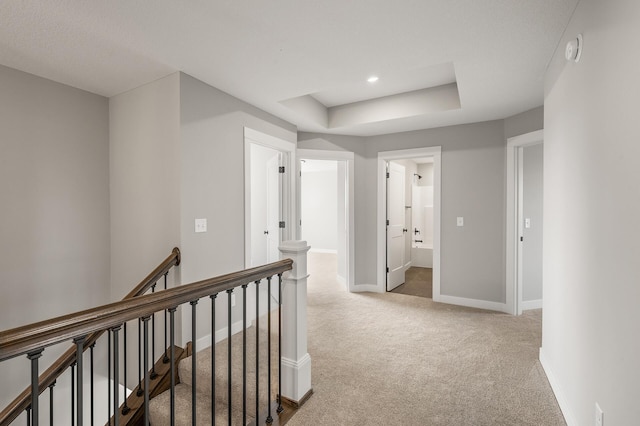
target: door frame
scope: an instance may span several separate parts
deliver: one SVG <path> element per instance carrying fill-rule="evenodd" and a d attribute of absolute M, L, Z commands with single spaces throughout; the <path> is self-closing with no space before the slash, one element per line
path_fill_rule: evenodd
<path fill-rule="evenodd" d="M 514 315 L 521 315 L 523 306 L 522 297 L 522 252 L 519 239 L 523 232 L 522 205 L 523 197 L 522 178 L 523 168 L 521 151 L 525 147 L 544 143 L 544 130 L 540 130 L 512 137 L 507 139 L 506 155 L 507 159 L 506 164 L 507 168 L 506 187 L 506 263 L 505 277 L 506 287 L 506 311 Z"/>
<path fill-rule="evenodd" d="M 347 242 L 346 257 L 347 255 L 346 264 L 347 269 L 346 278 L 346 287 L 350 292 L 354 292 L 355 280 L 355 227 L 354 204 L 355 195 L 354 174 L 354 162 L 355 156 L 353 152 L 347 151 L 339 151 L 308 149 L 298 149 L 296 153 L 298 159 L 338 161 L 344 162 L 346 166 L 345 183 L 348 193 L 345 205 L 347 218 L 346 223 L 346 236 Z M 299 163 L 300 162 L 296 161 L 296 182 L 297 204 L 296 206 L 297 214 L 296 218 L 300 218 L 301 206 L 301 185 Z M 296 220 L 296 239 L 301 240 L 301 229 L 300 220 Z"/>
<path fill-rule="evenodd" d="M 433 243 L 433 301 L 440 302 L 440 260 L 441 228 L 441 146 L 389 151 L 382 151 L 378 153 L 378 159 L 377 208 L 377 284 L 369 290 L 382 293 L 386 292 L 386 191 L 386 162 L 393 160 L 399 160 L 426 157 L 433 157 L 434 161 L 434 213 L 433 224 L 434 228 Z"/>
<path fill-rule="evenodd" d="M 295 230 L 293 224 L 296 223 L 296 210 L 295 205 L 296 193 L 294 190 L 296 181 L 295 174 L 291 172 L 296 169 L 296 144 L 268 134 L 246 127 L 244 127 L 244 173 L 245 197 L 244 204 L 245 226 L 244 232 L 245 250 L 245 268 L 249 268 L 251 263 L 251 181 L 250 152 L 251 144 L 261 145 L 278 151 L 283 153 L 283 162 L 285 166 L 285 172 L 283 177 L 282 194 L 282 220 L 285 220 L 286 225 L 281 235 L 281 241 L 285 241 L 293 239 L 295 235 Z"/>

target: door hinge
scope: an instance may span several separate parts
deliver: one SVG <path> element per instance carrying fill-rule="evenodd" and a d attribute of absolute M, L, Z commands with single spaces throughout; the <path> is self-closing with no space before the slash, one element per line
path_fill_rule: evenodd
<path fill-rule="evenodd" d="M 387 267 L 386 270 L 387 273 L 389 273 L 389 267 Z"/>
<path fill-rule="evenodd" d="M 390 178 L 390 173 L 388 172 L 386 172 L 386 178 Z"/>
<path fill-rule="evenodd" d="M 279 224 L 279 228 L 285 228 L 285 221 L 280 221 Z"/>
<path fill-rule="evenodd" d="M 386 224 L 388 227 L 390 223 L 388 219 L 386 220 Z"/>
<path fill-rule="evenodd" d="M 523 242 L 523 236 L 521 236 L 520 239 L 521 242 Z"/>
<path fill-rule="evenodd" d="M 283 174 L 284 172 L 285 174 L 285 166 L 279 166 L 279 173 Z"/>

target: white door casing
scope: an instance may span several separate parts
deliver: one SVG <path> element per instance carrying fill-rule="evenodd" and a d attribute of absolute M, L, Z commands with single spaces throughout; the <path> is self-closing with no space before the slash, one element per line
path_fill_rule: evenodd
<path fill-rule="evenodd" d="M 344 164 L 345 170 L 345 213 L 345 234 L 346 238 L 344 250 L 339 248 L 338 252 L 344 251 L 345 255 L 346 272 L 345 274 L 346 286 L 349 291 L 359 291 L 355 283 L 355 214 L 354 210 L 355 200 L 354 170 L 355 160 L 354 152 L 342 151 L 319 150 L 309 149 L 298 149 L 296 153 L 298 159 L 308 159 L 338 161 Z M 301 195 L 300 169 L 298 163 L 298 169 L 296 173 L 298 201 L 297 210 L 297 216 L 299 219 L 301 212 L 301 207 L 300 203 Z M 297 239 L 301 239 L 301 231 L 300 222 L 298 219 L 296 232 Z"/>
<path fill-rule="evenodd" d="M 386 290 L 390 291 L 397 287 L 405 282 L 405 235 L 405 167 L 395 162 L 389 162 L 387 170 L 387 266 L 387 281 Z"/>
<path fill-rule="evenodd" d="M 377 259 L 376 263 L 377 275 L 376 284 L 358 285 L 356 291 L 369 291 L 383 293 L 386 289 L 386 200 L 387 196 L 386 189 L 386 161 L 428 157 L 434 157 L 434 185 L 433 238 L 433 301 L 441 301 L 440 286 L 440 221 L 441 161 L 441 146 L 435 146 L 429 147 L 389 151 L 382 151 L 378 153 L 377 219 L 376 225 L 377 229 L 376 235 Z"/>
<path fill-rule="evenodd" d="M 542 130 L 532 132 L 507 139 L 507 164 L 506 240 L 506 312 L 516 315 L 522 314 L 522 267 L 522 254 L 520 238 L 522 234 L 523 218 L 520 211 L 522 193 L 521 182 L 522 165 L 519 153 L 521 147 L 543 143 L 544 131 Z"/>

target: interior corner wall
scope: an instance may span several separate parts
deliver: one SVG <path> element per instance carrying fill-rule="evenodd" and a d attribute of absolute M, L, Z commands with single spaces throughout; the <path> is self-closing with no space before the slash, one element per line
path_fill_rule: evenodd
<path fill-rule="evenodd" d="M 111 296 L 114 301 L 119 300 L 170 254 L 171 250 L 180 244 L 179 224 L 180 212 L 180 156 L 179 143 L 180 121 L 179 96 L 179 73 L 174 74 L 113 97 L 109 100 L 111 215 Z M 174 285 L 180 282 L 179 277 L 174 277 Z"/>
<path fill-rule="evenodd" d="M 184 73 L 180 73 L 180 146 L 180 247 L 182 251 L 181 277 L 183 284 L 243 269 L 245 265 L 244 166 L 244 128 L 247 127 L 292 143 L 297 140 L 294 126 Z M 226 294 L 217 299 L 217 310 L 218 324 L 226 324 Z M 198 322 L 205 324 L 209 319 L 209 301 L 203 300 L 198 306 Z M 195 234 L 194 229 L 194 218 L 206 218 L 208 222 L 208 232 Z M 241 298 L 238 297 L 232 320 L 236 322 L 241 320 Z M 191 340 L 190 331 L 184 330 L 183 340 Z M 202 338 L 206 331 L 203 326 L 198 337 Z M 183 310 L 183 315 L 190 315 L 187 310 Z"/>
<path fill-rule="evenodd" d="M 0 239 L 2 250 L 0 257 L 0 331 L 99 305 L 109 301 L 109 207 L 108 102 L 106 98 L 0 65 L 0 193 L 3 199 L 0 214 Z M 4 406 L 29 384 L 28 362 L 24 356 L 0 363 L 0 408 Z M 58 345 L 45 349 L 39 365 L 46 366 L 69 346 Z"/>
<path fill-rule="evenodd" d="M 593 425 L 596 402 L 603 409 L 605 425 L 627 425 L 637 423 L 640 418 L 640 377 L 639 358 L 640 290 L 638 269 L 640 200 L 640 169 L 637 162 L 640 155 L 638 110 L 640 57 L 627 47 L 640 41 L 640 3 L 634 0 L 581 0 L 551 62 L 545 81 L 544 204 L 543 338 L 540 358 L 569 425 Z M 564 59 L 564 45 L 581 32 L 584 38 L 581 62 L 569 62 Z"/>

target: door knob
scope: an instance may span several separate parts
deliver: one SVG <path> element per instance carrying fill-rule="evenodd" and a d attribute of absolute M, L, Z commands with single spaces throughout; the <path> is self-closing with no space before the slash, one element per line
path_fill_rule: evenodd
<path fill-rule="evenodd" d="M 266 229 L 263 233 L 266 235 L 270 234 L 269 233 L 268 229 L 267 231 Z"/>
<path fill-rule="evenodd" d="M 403 228 L 403 233 L 405 233 L 409 231 L 405 228 Z"/>

